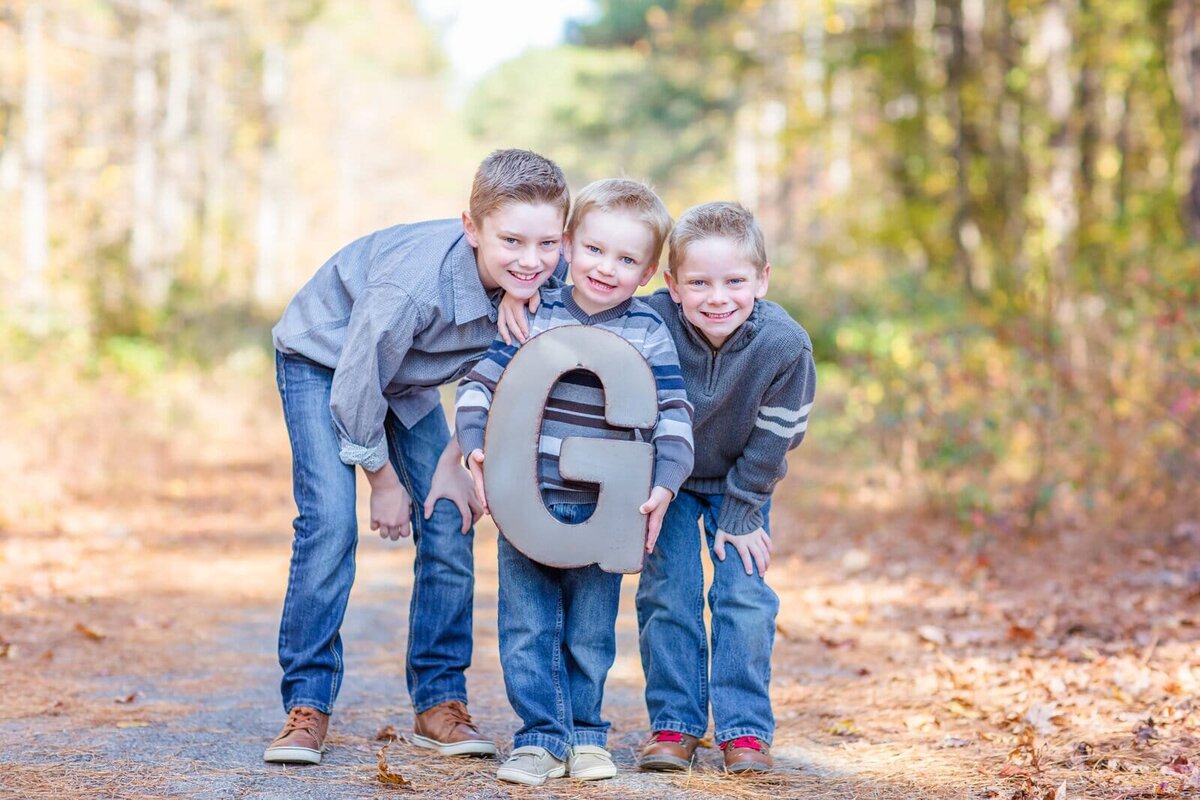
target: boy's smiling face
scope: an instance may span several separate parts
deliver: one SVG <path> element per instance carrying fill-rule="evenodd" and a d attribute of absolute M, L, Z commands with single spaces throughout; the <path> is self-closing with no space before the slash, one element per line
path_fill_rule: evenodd
<path fill-rule="evenodd" d="M 685 256 L 673 275 L 667 273 L 666 280 L 672 299 L 681 304 L 684 315 L 705 337 L 713 348 L 720 348 L 728 338 L 753 313 L 754 301 L 766 295 L 770 268 L 767 264 L 761 271 L 745 256 L 735 242 L 723 237 L 710 237 L 697 240 L 688 245 Z"/>
<path fill-rule="evenodd" d="M 564 221 L 561 211 L 552 205 L 513 202 L 487 213 L 478 226 L 464 211 L 463 226 L 467 240 L 475 250 L 477 266 L 482 284 L 489 291 L 499 288 L 516 298 L 524 300 L 532 297 L 558 264 Z"/>
<path fill-rule="evenodd" d="M 657 253 L 653 252 L 655 237 L 649 226 L 635 215 L 622 211 L 609 211 L 598 208 L 588 212 L 576 226 L 573 233 L 564 237 L 564 255 L 570 265 L 570 276 L 573 286 L 572 297 L 584 312 L 593 315 L 614 307 L 631 297 L 637 289 L 649 282 L 657 267 Z"/>

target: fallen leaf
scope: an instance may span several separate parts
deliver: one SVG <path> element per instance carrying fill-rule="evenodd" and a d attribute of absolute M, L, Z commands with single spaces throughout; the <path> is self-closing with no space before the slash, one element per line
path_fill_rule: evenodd
<path fill-rule="evenodd" d="M 1160 738 L 1154 722 L 1153 718 L 1148 718 L 1137 726 L 1134 732 L 1135 737 L 1134 746 L 1150 746 L 1156 740 Z"/>
<path fill-rule="evenodd" d="M 857 728 L 852 720 L 842 720 L 831 724 L 827 731 L 834 736 L 849 737 L 861 736 L 861 732 Z"/>
<path fill-rule="evenodd" d="M 929 643 L 940 646 L 944 646 L 947 641 L 946 633 L 940 628 L 930 625 L 922 625 L 917 630 L 917 634 L 920 639 Z"/>
<path fill-rule="evenodd" d="M 939 748 L 956 748 L 969 746 L 972 742 L 972 740 L 964 738 L 946 735 L 938 745 Z"/>
<path fill-rule="evenodd" d="M 9 658 L 12 646 L 10 642 L 0 640 L 0 658 Z"/>
<path fill-rule="evenodd" d="M 391 725 L 387 725 L 379 730 L 374 737 L 375 741 L 388 742 L 395 741 L 398 737 L 395 727 Z"/>
<path fill-rule="evenodd" d="M 844 639 L 840 640 L 825 636 L 819 636 L 819 642 L 829 649 L 848 649 L 853 648 L 856 644 L 855 639 Z"/>
<path fill-rule="evenodd" d="M 94 641 L 102 641 L 106 635 L 88 626 L 81 622 L 77 622 L 74 627 L 75 631 L 83 635 L 87 638 Z"/>
<path fill-rule="evenodd" d="M 403 787 L 410 787 L 412 783 L 398 773 L 394 772 L 390 769 L 386 759 L 385 752 L 389 745 L 385 744 L 377 753 L 378 764 L 377 773 L 377 777 L 380 782 L 390 786 Z"/>
<path fill-rule="evenodd" d="M 116 698 L 115 697 L 114 702 L 120 704 L 130 704 L 135 701 L 139 693 L 135 691 L 125 696 Z"/>
<path fill-rule="evenodd" d="M 1036 634 L 1033 629 L 1015 624 L 1011 624 L 1007 633 L 1008 640 L 1019 642 L 1031 642 L 1036 638 Z"/>
<path fill-rule="evenodd" d="M 1197 768 L 1190 764 L 1186 756 L 1182 754 L 1175 757 L 1172 761 L 1162 767 L 1160 771 L 1166 774 L 1190 775 L 1194 773 Z"/>
<path fill-rule="evenodd" d="M 1064 722 L 1064 716 L 1059 710 L 1056 703 L 1034 704 L 1028 708 L 1021 719 L 1039 733 L 1044 735 L 1054 732 L 1056 723 Z"/>

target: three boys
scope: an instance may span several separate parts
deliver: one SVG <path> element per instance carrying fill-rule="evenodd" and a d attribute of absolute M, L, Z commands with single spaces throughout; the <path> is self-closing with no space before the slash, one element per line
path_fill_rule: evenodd
<path fill-rule="evenodd" d="M 467 714 L 463 671 L 469 663 L 473 564 L 466 480 L 437 402 L 436 386 L 462 376 L 493 338 L 500 291 L 519 303 L 531 299 L 558 264 L 560 238 L 574 286 L 546 290 L 529 324 L 533 334 L 566 324 L 600 325 L 629 339 L 655 368 L 660 421 L 647 435 L 656 445 L 655 488 L 640 510 L 650 516 L 650 542 L 663 526 L 638 587 L 638 620 L 653 734 L 639 764 L 646 769 L 687 768 L 708 722 L 709 674 L 696 520 L 702 519 L 718 576 L 708 597 L 714 618 L 711 693 L 717 734 L 730 771 L 769 770 L 773 720 L 767 695 L 777 598 L 762 579 L 770 558 L 769 493 L 786 468 L 784 455 L 804 437 L 815 377 L 808 337 L 779 307 L 762 300 L 769 275 L 761 234 L 749 213 L 732 204 L 708 204 L 687 211 L 672 234 L 668 288 L 643 302 L 631 297 L 653 274 L 671 219 L 654 192 L 632 181 L 601 181 L 584 189 L 561 234 L 568 200 L 565 181 L 553 163 L 525 151 L 496 151 L 481 166 L 463 220 L 398 226 L 357 241 L 333 257 L 295 298 L 275 331 L 279 385 L 293 448 L 295 495 L 300 510 L 280 637 L 286 726 L 264 755 L 266 761 L 318 761 L 341 674 L 340 625 L 354 571 L 354 464 L 363 464 L 372 485 L 372 528 L 393 539 L 414 530 L 417 546 L 407 673 L 417 722 L 414 742 L 447 755 L 495 753 Z M 615 654 L 614 633 L 620 578 L 597 569 L 558 570 L 532 562 L 500 537 L 500 653 L 509 699 L 524 722 L 498 778 L 535 785 L 567 773 L 584 780 L 615 775 L 600 711 L 604 680 Z M 556 445 L 565 436 L 630 437 L 604 423 L 602 389 L 589 373 L 566 375 L 550 394 L 539 450 L 539 482 L 551 513 L 566 522 L 583 521 L 595 507 L 595 487 L 565 480 L 557 473 Z M 491 391 L 515 349 L 495 341 L 458 392 L 458 438 L 482 497 L 482 435 Z M 413 500 L 433 512 L 429 520 L 409 520 Z M 695 406 L 696 451 L 693 457 L 690 395 Z M 736 549 L 742 565 L 724 556 L 726 543 Z"/>

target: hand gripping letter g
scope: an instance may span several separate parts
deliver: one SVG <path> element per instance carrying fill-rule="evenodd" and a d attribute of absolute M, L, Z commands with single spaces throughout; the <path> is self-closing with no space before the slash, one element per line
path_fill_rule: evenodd
<path fill-rule="evenodd" d="M 601 484 L 596 512 L 582 524 L 570 525 L 553 518 L 542 501 L 537 474 L 538 446 L 546 397 L 558 379 L 566 372 L 582 369 L 596 374 L 605 390 L 605 418 L 610 425 L 625 428 L 652 428 L 657 420 L 657 398 L 653 374 L 640 352 L 618 335 L 598 328 L 572 326 L 553 329 L 533 337 L 515 353 L 495 390 L 484 442 L 487 461 L 484 478 L 489 507 L 497 524 L 510 543 L 529 558 L 554 567 L 569 568 L 598 564 L 606 572 L 636 573 L 642 569 L 647 520 L 638 510 L 648 495 L 653 476 L 654 448 L 650 443 L 571 437 L 562 440 L 559 467 L 564 478 Z"/>

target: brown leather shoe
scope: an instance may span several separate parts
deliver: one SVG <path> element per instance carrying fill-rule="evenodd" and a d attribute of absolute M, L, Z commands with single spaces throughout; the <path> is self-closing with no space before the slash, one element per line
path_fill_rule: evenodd
<path fill-rule="evenodd" d="M 723 742 L 720 747 L 724 754 L 724 762 L 726 771 L 732 773 L 743 773 L 750 772 L 761 773 L 770 772 L 773 767 L 773 761 L 769 751 L 769 745 L 756 737 L 744 736 Z"/>
<path fill-rule="evenodd" d="M 465 704 L 459 701 L 449 701 L 434 706 L 415 715 L 413 743 L 418 746 L 436 750 L 441 755 L 453 756 L 462 755 L 495 756 L 496 748 L 493 742 L 483 737 L 473 722 Z"/>
<path fill-rule="evenodd" d="M 661 730 L 654 732 L 642 750 L 638 766 L 640 770 L 655 771 L 679 771 L 688 770 L 691 766 L 699 740 L 695 737 L 677 731 Z"/>
<path fill-rule="evenodd" d="M 263 758 L 265 762 L 278 763 L 302 763 L 319 764 L 325 748 L 324 743 L 328 729 L 329 715 L 310 707 L 298 706 L 292 709 L 282 730 L 265 751 Z"/>

